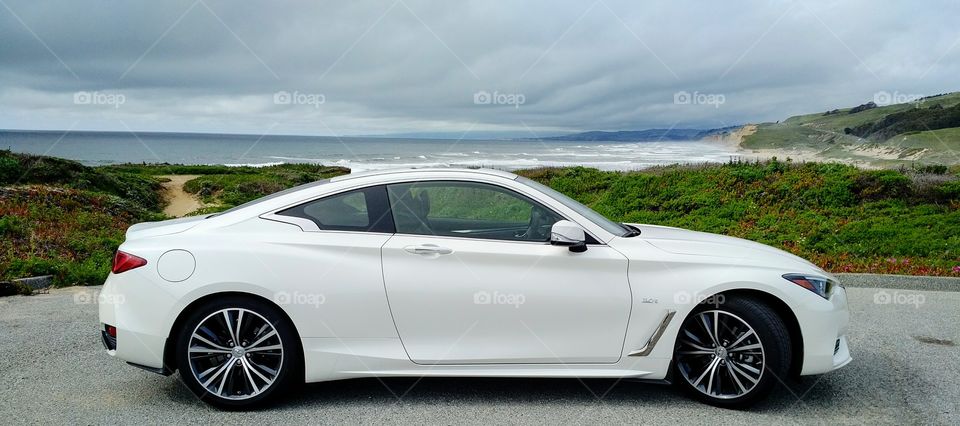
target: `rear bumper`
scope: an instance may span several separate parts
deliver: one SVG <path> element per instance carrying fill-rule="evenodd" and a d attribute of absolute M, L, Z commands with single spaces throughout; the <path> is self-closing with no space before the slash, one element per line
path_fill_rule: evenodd
<path fill-rule="evenodd" d="M 117 281 L 117 276 L 111 274 L 104 285 L 98 298 L 101 339 L 109 355 L 144 368 L 161 370 L 165 368 L 164 361 L 164 354 L 167 338 L 166 334 L 159 333 L 153 330 L 156 326 L 151 327 L 141 321 L 142 315 L 132 315 L 138 310 L 134 305 L 143 307 L 141 303 L 133 299 L 133 295 L 120 293 L 116 289 L 121 286 Z M 104 330 L 104 325 L 111 325 L 116 327 L 116 337 L 109 336 Z M 123 282 L 124 287 L 129 283 Z"/>
<path fill-rule="evenodd" d="M 117 342 L 115 337 L 109 335 L 105 328 L 105 324 L 101 324 L 101 328 L 100 332 L 101 336 L 101 340 L 105 348 L 110 355 L 115 355 L 116 347 Z"/>

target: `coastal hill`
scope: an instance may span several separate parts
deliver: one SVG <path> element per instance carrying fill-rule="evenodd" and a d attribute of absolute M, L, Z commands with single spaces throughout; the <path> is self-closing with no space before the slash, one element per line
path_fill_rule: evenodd
<path fill-rule="evenodd" d="M 960 91 L 915 99 L 910 102 L 881 106 L 871 102 L 846 108 L 790 117 L 782 122 L 751 124 L 713 129 L 660 129 L 609 131 L 592 131 L 536 139 L 543 140 L 631 142 L 672 141 L 708 141 L 728 144 L 740 150 L 743 156 L 750 159 L 789 158 L 807 161 L 836 161 L 870 167 L 892 167 L 911 163 L 952 165 L 960 164 Z"/>
<path fill-rule="evenodd" d="M 699 140 L 734 130 L 741 126 L 732 126 L 724 128 L 704 130 L 700 129 L 678 129 L 674 128 L 666 129 L 631 130 L 619 131 L 591 131 L 560 136 L 540 138 L 536 140 L 576 141 L 599 141 L 622 142 L 644 142 L 667 141 L 690 141 Z"/>
<path fill-rule="evenodd" d="M 743 150 L 763 155 L 780 151 L 811 155 L 818 159 L 864 163 L 875 166 L 892 166 L 912 162 L 931 164 L 960 164 L 960 92 L 918 98 L 912 102 L 881 106 L 869 102 L 853 107 L 791 117 L 781 122 L 757 124 L 754 132 L 743 137 L 739 145 Z"/>

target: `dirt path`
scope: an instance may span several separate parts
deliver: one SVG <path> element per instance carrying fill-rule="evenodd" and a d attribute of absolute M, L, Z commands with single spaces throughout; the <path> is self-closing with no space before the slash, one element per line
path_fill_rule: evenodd
<path fill-rule="evenodd" d="M 203 207 L 203 203 L 195 196 L 184 191 L 183 186 L 186 182 L 195 178 L 199 177 L 199 175 L 167 175 L 158 177 L 170 179 L 162 184 L 164 191 L 163 197 L 169 204 L 162 210 L 166 215 L 176 217 L 181 217 Z"/>

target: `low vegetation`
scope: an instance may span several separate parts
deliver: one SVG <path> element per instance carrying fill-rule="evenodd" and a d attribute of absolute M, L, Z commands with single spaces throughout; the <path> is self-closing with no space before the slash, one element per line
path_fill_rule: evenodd
<path fill-rule="evenodd" d="M 763 163 L 734 162 L 722 165 L 661 167 L 633 173 L 606 172 L 583 168 L 541 169 L 519 172 L 575 198 L 614 220 L 673 226 L 740 237 L 779 247 L 806 258 L 831 271 L 960 276 L 960 181 L 957 168 L 951 171 L 942 166 L 866 171 L 847 165 L 814 163 L 796 164 L 775 160 Z"/>
<path fill-rule="evenodd" d="M 208 211 L 217 211 L 229 208 L 290 187 L 349 173 L 349 169 L 341 167 L 332 167 L 309 164 L 284 164 L 275 166 L 259 168 L 249 167 L 229 168 L 228 172 L 207 174 L 187 182 L 184 186 L 184 191 L 197 195 L 206 203 L 216 205 Z"/>
<path fill-rule="evenodd" d="M 158 212 L 162 205 L 159 183 L 154 179 L 120 171 L 87 167 L 73 161 L 0 151 L 0 280 L 53 274 L 55 286 L 100 284 L 108 272 L 113 252 L 122 241 L 125 229 L 136 222 L 164 219 Z"/>
<path fill-rule="evenodd" d="M 614 220 L 674 226 L 741 237 L 783 248 L 835 272 L 865 272 L 960 276 L 960 169 L 941 166 L 924 166 L 868 171 L 845 165 L 772 161 L 760 163 L 731 162 L 727 164 L 663 167 L 627 173 L 581 168 L 545 168 L 518 172 L 576 198 Z M 162 219 L 161 175 L 199 174 L 184 187 L 212 206 L 205 211 L 218 211 L 294 185 L 348 173 L 346 168 L 299 164 L 258 168 L 248 167 L 153 165 L 88 167 L 72 161 L 0 151 L 0 281 L 27 276 L 54 275 L 54 286 L 101 284 L 109 270 L 110 260 L 127 227 L 136 222 Z"/>
<path fill-rule="evenodd" d="M 120 168 L 96 168 L 88 167 L 74 161 L 51 157 L 13 153 L 7 150 L 0 150 L 0 186 L 11 186 L 29 184 L 48 185 L 115 196 L 136 204 L 147 210 L 159 210 L 163 201 L 159 192 L 160 186 L 158 181 L 142 174 Z"/>

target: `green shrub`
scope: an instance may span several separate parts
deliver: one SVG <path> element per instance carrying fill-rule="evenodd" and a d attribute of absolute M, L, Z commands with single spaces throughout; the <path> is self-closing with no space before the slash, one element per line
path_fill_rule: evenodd
<path fill-rule="evenodd" d="M 0 217 L 0 237 L 12 239 L 15 238 L 22 238 L 28 236 L 29 230 L 23 219 L 17 216 L 8 215 L 6 216 Z"/>
<path fill-rule="evenodd" d="M 908 198 L 911 194 L 911 179 L 903 174 L 899 172 L 891 170 L 873 170 L 859 173 L 854 180 L 853 185 L 853 190 L 861 200 L 900 199 Z"/>
<path fill-rule="evenodd" d="M 19 162 L 16 158 L 9 154 L 9 151 L 0 151 L 0 183 L 11 183 L 16 181 L 23 172 Z"/>

